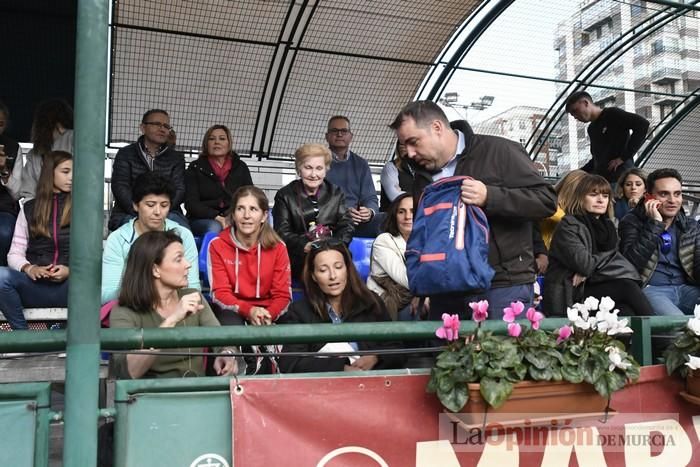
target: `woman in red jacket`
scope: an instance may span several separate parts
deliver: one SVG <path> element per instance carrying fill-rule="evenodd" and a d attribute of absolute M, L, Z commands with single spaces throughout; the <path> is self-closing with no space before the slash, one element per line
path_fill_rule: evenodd
<path fill-rule="evenodd" d="M 250 185 L 241 187 L 234 193 L 231 204 L 233 208 L 229 217 L 230 227 L 222 231 L 209 245 L 207 264 L 212 300 L 219 309 L 219 318 L 222 324 L 240 324 L 243 319 L 253 325 L 270 325 L 286 311 L 291 299 L 291 291 L 290 264 L 286 246 L 267 222 L 269 209 L 268 199 L 262 190 Z"/>

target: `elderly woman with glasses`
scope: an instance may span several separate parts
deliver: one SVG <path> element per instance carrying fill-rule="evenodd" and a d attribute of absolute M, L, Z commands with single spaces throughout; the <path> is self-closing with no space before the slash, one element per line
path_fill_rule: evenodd
<path fill-rule="evenodd" d="M 306 289 L 306 298 L 292 303 L 287 313 L 278 320 L 280 324 L 302 324 L 331 323 L 337 325 L 345 323 L 366 323 L 391 321 L 383 301 L 365 286 L 355 269 L 348 250 L 338 238 L 313 242 L 310 246 L 310 250 L 305 260 L 303 279 Z M 360 342 L 326 343 L 321 342 L 308 344 L 287 344 L 279 361 L 281 372 L 355 371 L 377 369 L 396 368 L 402 366 L 403 358 L 397 355 L 352 355 L 353 352 L 399 347 L 394 343 L 372 342 Z M 319 356 L 284 356 L 291 352 L 316 352 Z M 350 356 L 329 357 L 321 355 L 326 352 L 348 352 Z"/>
<path fill-rule="evenodd" d="M 295 151 L 295 165 L 299 179 L 293 181 L 277 192 L 273 209 L 274 228 L 287 245 L 291 263 L 292 277 L 298 280 L 301 276 L 305 254 L 309 251 L 311 242 L 318 239 L 331 238 L 338 239 L 347 244 L 352 240 L 353 228 L 350 216 L 346 209 L 344 194 L 340 188 L 328 182 L 325 178 L 331 162 L 331 154 L 328 148 L 319 144 L 305 144 Z"/>
<path fill-rule="evenodd" d="M 618 234 L 612 219 L 611 185 L 600 175 L 585 174 L 579 181 L 568 203 L 561 206 L 567 214 L 557 226 L 552 239 L 549 258 L 549 265 L 545 277 L 543 308 L 548 315 L 564 315 L 568 306 L 592 296 L 596 298 L 611 297 L 622 315 L 653 315 L 651 306 L 640 288 L 641 278 L 634 266 L 618 251 Z"/>

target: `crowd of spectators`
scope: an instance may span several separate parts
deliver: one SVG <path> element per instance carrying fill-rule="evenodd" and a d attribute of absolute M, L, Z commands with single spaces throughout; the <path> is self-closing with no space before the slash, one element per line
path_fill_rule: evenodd
<path fill-rule="evenodd" d="M 325 134 L 327 144 L 304 144 L 295 151 L 294 162 L 298 178 L 277 191 L 272 209 L 264 192 L 254 185 L 247 164 L 233 151 L 233 135 L 225 125 L 213 125 L 204 134 L 199 158 L 185 167 L 184 156 L 173 147 L 174 134 L 167 111 L 153 108 L 142 115 L 139 140 L 117 151 L 111 183 L 114 199 L 103 256 L 101 317 L 113 327 L 171 327 L 235 325 L 268 326 L 277 323 L 331 323 L 437 319 L 445 312 L 470 316 L 468 303 L 485 299 L 491 304 L 491 318 L 500 319 L 499 311 L 516 301 L 533 306 L 536 275 L 544 276 L 542 311 L 548 316 L 565 316 L 568 306 L 589 296 L 612 296 L 623 315 L 690 314 L 700 299 L 700 232 L 697 222 L 685 216 L 682 208 L 681 175 L 669 168 L 648 174 L 630 166 L 630 149 L 618 160 L 597 140 L 591 171 L 573 170 L 554 187 L 540 176 L 520 144 L 498 137 L 475 134 L 466 121 L 450 122 L 437 104 L 419 100 L 404 107 L 389 126 L 397 133 L 396 153 L 381 173 L 381 206 L 367 161 L 349 149 L 354 136 L 347 116 L 331 116 Z M 0 104 L 0 250 L 9 265 L 0 268 L 0 308 L 13 329 L 27 329 L 22 308 L 66 306 L 67 298 L 72 172 L 72 109 L 62 100 L 50 100 L 37 107 L 32 130 L 33 147 L 22 164 L 16 143 L 2 134 L 10 111 Z M 490 228 L 488 260 L 495 273 L 490 289 L 424 297 L 411 297 L 405 255 L 418 200 L 426 185 L 452 175 L 467 175 L 461 186 L 461 201 L 484 209 Z M 294 352 L 350 352 L 399 347 L 399 343 L 345 342 L 253 347 L 261 356 L 244 361 L 224 356 L 206 362 L 183 348 L 180 356 L 120 355 L 114 362 L 117 374 L 131 378 L 236 373 L 364 370 L 402 366 L 402 358 L 384 354 L 323 358 L 300 356 Z M 593 122 L 602 115 L 608 124 L 620 116 L 643 130 L 639 119 L 594 107 L 586 94 L 570 99 L 570 112 L 579 120 Z M 368 277 L 359 276 L 347 246 L 356 237 L 375 237 Z M 211 231 L 217 236 L 208 244 L 206 273 L 211 295 L 202 295 L 196 240 Z M 292 301 L 292 282 L 305 290 L 303 299 Z M 616 145 L 624 144 L 618 127 Z M 282 350 L 280 358 L 266 356 Z"/>

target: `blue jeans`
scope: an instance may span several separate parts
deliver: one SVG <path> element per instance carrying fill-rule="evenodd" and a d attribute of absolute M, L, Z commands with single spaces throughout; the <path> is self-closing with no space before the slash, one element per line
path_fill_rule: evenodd
<path fill-rule="evenodd" d="M 700 287 L 686 284 L 675 286 L 647 286 L 642 289 L 656 315 L 672 316 L 675 315 L 692 315 L 696 304 L 700 303 Z"/>
<path fill-rule="evenodd" d="M 5 212 L 0 212 L 0 266 L 7 266 L 7 257 L 13 236 L 16 219 L 15 215 Z"/>
<path fill-rule="evenodd" d="M 32 281 L 26 274 L 7 267 L 0 267 L 0 309 L 13 329 L 27 329 L 28 325 L 24 317 L 23 308 L 66 307 L 68 298 L 68 280 L 58 283 L 45 280 Z"/>
<path fill-rule="evenodd" d="M 190 221 L 191 231 L 195 237 L 203 237 L 206 233 L 211 232 L 219 233 L 222 229 L 221 224 L 217 221 L 213 219 L 191 219 Z"/>
<path fill-rule="evenodd" d="M 489 314 L 488 319 L 493 320 L 501 320 L 504 314 L 503 309 L 510 306 L 511 302 L 521 301 L 524 305 L 526 309 L 532 305 L 533 299 L 533 288 L 532 284 L 522 284 L 513 286 L 492 288 L 482 294 L 466 295 L 442 295 L 430 297 L 430 305 L 429 320 L 441 320 L 442 313 L 454 314 L 458 314 L 461 319 L 471 319 L 471 310 L 468 305 L 471 302 L 477 302 L 481 300 L 488 300 L 489 304 Z"/>

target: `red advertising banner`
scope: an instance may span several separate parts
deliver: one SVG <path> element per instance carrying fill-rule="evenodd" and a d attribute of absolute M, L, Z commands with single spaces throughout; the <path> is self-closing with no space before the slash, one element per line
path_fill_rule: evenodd
<path fill-rule="evenodd" d="M 421 375 L 264 379 L 241 381 L 242 390 L 232 390 L 233 424 L 233 466 L 264 466 L 346 467 L 457 467 L 461 466 L 504 467 L 615 467 L 624 466 L 643 467 L 700 466 L 700 408 L 685 401 L 679 394 L 684 388 L 682 380 L 667 377 L 663 366 L 644 367 L 639 382 L 616 393 L 610 402 L 611 412 L 580 415 L 531 413 L 505 414 L 481 414 L 464 416 L 445 413 L 434 395 L 424 392 L 428 377 Z"/>

